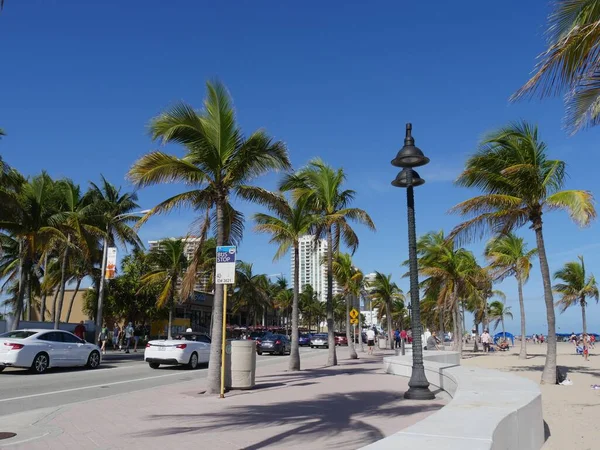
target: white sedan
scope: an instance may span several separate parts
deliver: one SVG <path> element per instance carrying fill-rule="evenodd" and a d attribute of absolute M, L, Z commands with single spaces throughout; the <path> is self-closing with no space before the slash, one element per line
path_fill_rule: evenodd
<path fill-rule="evenodd" d="M 23 329 L 0 334 L 0 372 L 9 367 L 29 368 L 33 373 L 42 374 L 50 367 L 65 367 L 86 366 L 92 369 L 97 368 L 101 362 L 100 350 L 98 346 L 87 342 L 68 332 L 60 330 L 36 329 Z"/>
<path fill-rule="evenodd" d="M 149 341 L 145 348 L 144 359 L 149 365 L 152 369 L 158 369 L 160 365 L 186 365 L 191 369 L 196 369 L 200 363 L 208 363 L 210 354 L 211 340 L 207 335 L 200 333 L 187 332 L 180 335 L 180 339 L 162 340 L 155 340 Z"/>

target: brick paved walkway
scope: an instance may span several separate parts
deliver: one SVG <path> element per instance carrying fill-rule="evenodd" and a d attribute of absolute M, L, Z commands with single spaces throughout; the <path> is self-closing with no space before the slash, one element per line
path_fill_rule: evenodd
<path fill-rule="evenodd" d="M 287 361 L 257 369 L 257 388 L 251 391 L 233 391 L 224 399 L 200 395 L 204 379 L 76 404 L 3 417 L 2 428 L 19 433 L 17 437 L 0 443 L 0 448 L 33 450 L 42 449 L 141 449 L 190 448 L 199 446 L 213 450 L 222 449 L 349 449 L 358 448 L 394 433 L 424 418 L 444 405 L 447 399 L 439 398 L 430 402 L 405 401 L 402 396 L 408 387 L 405 379 L 382 373 L 380 356 L 361 355 L 359 360 L 347 360 L 347 349 L 338 351 L 340 366 L 325 368 L 326 353 L 303 361 L 303 371 L 294 373 L 286 372 Z"/>

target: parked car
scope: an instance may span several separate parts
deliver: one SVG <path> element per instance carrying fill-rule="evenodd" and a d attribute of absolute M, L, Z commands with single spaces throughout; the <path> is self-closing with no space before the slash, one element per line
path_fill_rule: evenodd
<path fill-rule="evenodd" d="M 313 336 L 309 333 L 304 333 L 299 335 L 299 346 L 310 346 L 311 336 Z"/>
<path fill-rule="evenodd" d="M 257 354 L 262 354 L 260 350 L 261 350 L 262 341 L 270 336 L 272 333 L 265 331 L 261 331 L 259 332 L 253 332 L 249 335 L 248 340 L 253 340 L 256 342 L 256 346 Z"/>
<path fill-rule="evenodd" d="M 29 368 L 33 373 L 41 374 L 53 367 L 70 367 L 85 366 L 91 369 L 97 368 L 101 362 L 100 348 L 96 345 L 89 343 L 69 332 L 59 330 L 37 329 L 25 329 L 8 332 L 0 335 L 0 372 L 9 367 Z"/>
<path fill-rule="evenodd" d="M 341 333 L 335 333 L 335 343 L 337 346 L 341 346 L 343 345 L 347 346 L 348 344 L 348 340 L 346 335 L 347 334 L 339 332 Z"/>
<path fill-rule="evenodd" d="M 179 339 L 163 340 L 152 340 L 147 343 L 144 354 L 144 359 L 152 369 L 157 369 L 162 365 L 185 365 L 191 369 L 196 369 L 199 364 L 208 363 L 210 354 L 211 342 L 210 337 L 202 333 L 187 332 L 178 336 Z"/>
<path fill-rule="evenodd" d="M 316 334 L 311 337 L 310 346 L 312 348 L 322 347 L 324 348 L 328 347 L 328 335 L 323 333 L 319 334 Z"/>
<path fill-rule="evenodd" d="M 278 354 L 280 355 L 291 354 L 291 342 L 289 338 L 285 335 L 277 334 L 270 334 L 264 337 L 261 343 L 261 347 L 257 351 L 260 356 L 263 353 Z"/>

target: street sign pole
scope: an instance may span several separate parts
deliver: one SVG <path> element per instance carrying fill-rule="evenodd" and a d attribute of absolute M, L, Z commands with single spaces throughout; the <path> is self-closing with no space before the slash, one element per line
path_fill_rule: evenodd
<path fill-rule="evenodd" d="M 222 325 L 221 360 L 221 375 L 220 398 L 224 398 L 225 388 L 226 351 L 226 345 L 227 301 L 228 299 L 227 288 L 229 284 L 235 284 L 236 246 L 218 246 L 216 250 L 216 264 L 215 283 L 223 285 L 224 296 L 223 300 Z"/>

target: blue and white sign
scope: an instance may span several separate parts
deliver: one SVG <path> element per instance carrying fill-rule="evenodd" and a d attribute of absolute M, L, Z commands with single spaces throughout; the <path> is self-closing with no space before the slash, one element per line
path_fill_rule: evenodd
<path fill-rule="evenodd" d="M 216 275 L 215 280 L 216 284 L 235 284 L 236 251 L 236 246 L 218 246 L 216 250 Z"/>

